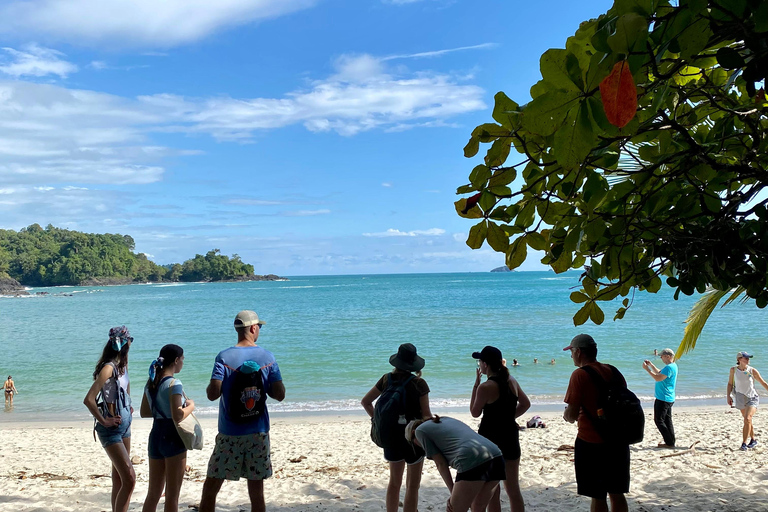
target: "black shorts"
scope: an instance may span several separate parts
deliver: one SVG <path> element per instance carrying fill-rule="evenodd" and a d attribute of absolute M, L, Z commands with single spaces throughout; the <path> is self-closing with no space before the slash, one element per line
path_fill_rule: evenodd
<path fill-rule="evenodd" d="M 172 419 L 162 419 L 156 418 L 149 436 L 148 445 L 148 457 L 151 459 L 163 459 L 176 456 L 187 451 L 187 450 L 177 431 L 175 423 Z"/>
<path fill-rule="evenodd" d="M 577 438 L 575 442 L 575 469 L 577 484 L 577 493 L 588 497 L 605 500 L 608 494 L 623 494 L 629 492 L 630 476 L 630 454 L 628 445 L 615 445 L 590 443 Z"/>
<path fill-rule="evenodd" d="M 463 472 L 457 473 L 454 481 L 483 481 L 485 482 L 506 480 L 505 463 L 503 456 L 498 456 L 471 469 Z"/>
<path fill-rule="evenodd" d="M 415 464 L 420 462 L 423 460 L 425 453 L 422 448 L 407 442 L 403 436 L 402 442 L 393 447 L 384 448 L 384 457 L 387 462 L 399 462 L 404 461 L 409 465 Z"/>

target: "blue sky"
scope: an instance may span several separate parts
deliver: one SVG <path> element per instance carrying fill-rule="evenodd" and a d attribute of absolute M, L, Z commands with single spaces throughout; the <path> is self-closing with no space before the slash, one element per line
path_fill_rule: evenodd
<path fill-rule="evenodd" d="M 178 262 L 216 247 L 254 264 L 257 272 L 287 275 L 419 272 L 486 271 L 503 264 L 503 256 L 486 247 L 473 252 L 464 244 L 471 222 L 457 217 L 453 207 L 456 187 L 465 183 L 475 161 L 463 158 L 462 149 L 475 125 L 490 121 L 494 94 L 501 89 L 521 104 L 529 100 L 529 88 L 539 79 L 538 58 L 549 47 L 561 47 L 582 21 L 603 14 L 612 3 L 604 0 L 535 2 L 446 0 L 145 0 L 5 0 L 0 11 L 0 228 L 17 229 L 35 223 L 85 231 L 131 234 L 138 249 L 159 263 Z M 531 258 L 522 269 L 542 268 Z"/>

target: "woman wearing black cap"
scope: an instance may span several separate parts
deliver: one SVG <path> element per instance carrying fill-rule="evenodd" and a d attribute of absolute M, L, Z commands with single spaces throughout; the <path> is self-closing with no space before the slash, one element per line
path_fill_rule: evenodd
<path fill-rule="evenodd" d="M 375 412 L 373 402 L 385 392 L 390 395 L 393 390 L 402 386 L 405 391 L 405 405 L 404 414 L 397 419 L 398 428 L 402 427 L 402 431 L 390 445 L 384 447 L 384 458 L 389 462 L 390 477 L 386 495 L 386 512 L 398 512 L 401 483 L 404 471 L 407 465 L 406 487 L 403 512 L 416 512 L 424 457 L 424 452 L 420 447 L 415 447 L 406 441 L 404 435 L 406 425 L 411 420 L 431 417 L 428 398 L 429 388 L 425 380 L 421 378 L 421 370 L 425 364 L 424 359 L 419 356 L 414 345 L 408 343 L 400 345 L 397 353 L 390 357 L 389 362 L 395 369 L 390 373 L 383 375 L 375 385 L 363 398 L 361 404 L 372 419 Z"/>
<path fill-rule="evenodd" d="M 519 429 L 515 420 L 530 408 L 530 401 L 515 379 L 511 377 L 508 370 L 504 365 L 501 351 L 497 347 L 487 346 L 480 352 L 475 352 L 471 355 L 479 361 L 470 404 L 470 411 L 473 417 L 482 417 L 478 433 L 494 442 L 502 451 L 506 466 L 506 477 L 504 484 L 513 512 L 523 512 L 525 507 L 519 484 L 519 464 L 521 452 L 519 441 Z M 489 512 L 497 512 L 501 510 L 500 501 L 500 488 L 496 487 L 488 507 Z M 481 384 L 481 374 L 487 375 L 487 380 Z"/>

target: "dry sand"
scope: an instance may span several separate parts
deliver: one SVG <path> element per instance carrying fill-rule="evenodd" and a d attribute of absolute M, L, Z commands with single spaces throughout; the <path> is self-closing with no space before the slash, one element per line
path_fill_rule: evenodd
<path fill-rule="evenodd" d="M 628 499 L 631 511 L 768 511 L 768 435 L 755 450 L 740 452 L 742 418 L 738 411 L 724 407 L 688 408 L 678 406 L 673 410 L 679 445 L 685 448 L 698 441 L 694 451 L 660 449 L 655 446 L 661 440 L 648 410 L 645 441 L 632 447 L 632 484 Z M 382 511 L 389 470 L 380 452 L 369 439 L 369 422 L 363 414 L 338 416 L 273 417 L 272 438 L 274 477 L 265 482 L 267 509 L 273 512 Z M 93 441 L 89 422 L 20 424 L 0 422 L 0 512 L 99 512 L 109 510 L 110 464 L 99 444 Z M 521 487 L 528 511 L 589 510 L 589 500 L 576 494 L 571 450 L 557 450 L 563 445 L 572 446 L 577 428 L 563 421 L 558 413 L 540 413 L 549 428 L 522 430 Z M 206 445 L 203 451 L 189 452 L 188 463 L 191 468 L 182 488 L 179 510 L 189 510 L 198 503 L 216 429 L 215 419 L 205 419 Z M 146 454 L 150 420 L 135 419 L 132 429 L 132 454 L 142 460 L 135 465 L 138 480 L 130 510 L 139 512 L 147 488 L 148 470 Z M 431 461 L 426 461 L 418 510 L 443 510 L 448 493 Z M 249 510 L 246 483 L 226 482 L 220 494 L 217 511 L 229 512 Z M 768 432 L 768 413 L 759 410 L 755 422 L 758 433 Z M 466 414 L 452 414 L 476 428 L 477 422 Z M 504 496 L 504 510 L 509 510 Z M 537 412 L 529 411 L 527 419 Z"/>

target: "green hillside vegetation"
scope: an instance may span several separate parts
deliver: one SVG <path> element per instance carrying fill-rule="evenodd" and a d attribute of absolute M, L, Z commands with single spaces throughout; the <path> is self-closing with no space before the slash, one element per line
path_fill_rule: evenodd
<path fill-rule="evenodd" d="M 254 274 L 254 267 L 241 261 L 239 256 L 227 257 L 216 248 L 203 255 L 199 254 L 183 263 L 161 266 L 150 261 L 144 253 L 134 254 L 135 245 L 132 236 L 116 234 L 90 234 L 58 228 L 49 225 L 44 229 L 36 223 L 17 232 L 12 230 L 0 230 L 0 276 L 6 274 L 27 286 L 81 285 L 94 280 L 109 280 L 114 282 L 211 281 L 246 279 Z"/>

